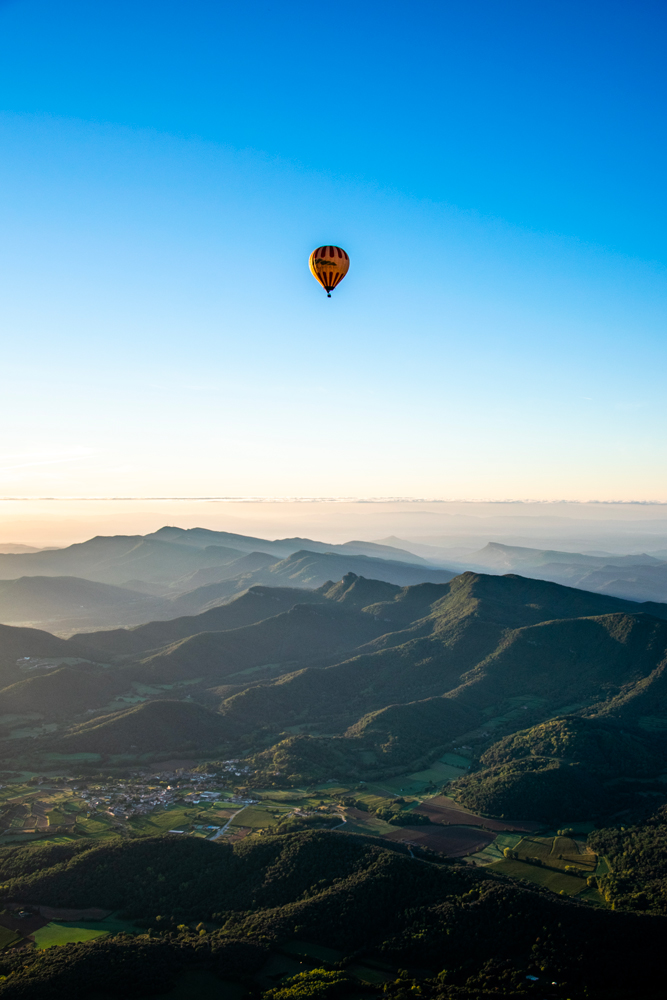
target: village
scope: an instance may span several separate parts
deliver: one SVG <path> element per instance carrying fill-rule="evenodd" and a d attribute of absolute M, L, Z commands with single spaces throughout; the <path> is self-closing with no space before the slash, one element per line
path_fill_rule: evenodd
<path fill-rule="evenodd" d="M 46 836 L 80 834 L 91 836 L 135 831 L 141 833 L 146 822 L 155 813 L 172 820 L 173 832 L 181 832 L 184 819 L 199 818 L 202 809 L 211 814 L 210 830 L 218 830 L 227 824 L 235 812 L 255 800 L 242 790 L 252 772 L 237 760 L 221 761 L 213 774 L 185 767 L 152 771 L 140 770 L 121 776 L 85 776 L 32 775 L 26 781 L 16 780 L 0 786 L 0 842 L 9 843 Z M 224 813 L 211 809 L 217 803 Z M 158 832 L 165 832 L 160 822 Z"/>

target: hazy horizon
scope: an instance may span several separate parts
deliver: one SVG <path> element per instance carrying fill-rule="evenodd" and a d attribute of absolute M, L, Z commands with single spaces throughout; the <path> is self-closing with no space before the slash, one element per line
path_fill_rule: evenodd
<path fill-rule="evenodd" d="M 391 536 L 450 547 L 492 540 L 537 547 L 606 548 L 634 552 L 650 547 L 667 549 L 667 504 L 654 503 L 483 501 L 433 501 L 378 499 L 359 500 L 266 499 L 250 501 L 199 499 L 134 499 L 122 500 L 79 499 L 0 501 L 0 542 L 41 546 L 73 544 L 99 534 L 147 534 L 167 524 L 188 528 L 201 527 L 266 538 L 305 537 L 331 542 L 342 542 L 354 538 L 369 541 Z"/>

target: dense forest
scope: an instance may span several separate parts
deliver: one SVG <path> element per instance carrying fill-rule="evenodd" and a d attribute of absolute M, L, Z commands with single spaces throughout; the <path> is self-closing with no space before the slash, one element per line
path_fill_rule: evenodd
<path fill-rule="evenodd" d="M 626 909 L 667 914 L 667 807 L 663 806 L 652 816 L 640 823 L 596 830 L 589 837 L 589 842 L 593 850 L 605 856 L 610 863 L 611 871 L 601 879 L 601 888 L 607 900 L 616 909 Z"/>

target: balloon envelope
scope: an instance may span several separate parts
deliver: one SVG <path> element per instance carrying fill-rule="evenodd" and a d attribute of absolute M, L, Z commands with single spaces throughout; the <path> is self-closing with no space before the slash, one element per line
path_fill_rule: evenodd
<path fill-rule="evenodd" d="M 342 248 L 333 246 L 321 246 L 312 252 L 309 259 L 309 265 L 312 273 L 330 297 L 330 293 L 345 276 L 349 268 L 349 256 Z"/>

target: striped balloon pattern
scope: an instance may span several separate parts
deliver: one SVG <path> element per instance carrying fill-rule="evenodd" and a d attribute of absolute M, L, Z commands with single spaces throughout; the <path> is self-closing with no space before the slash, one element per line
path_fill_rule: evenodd
<path fill-rule="evenodd" d="M 314 250 L 311 254 L 309 260 L 310 269 L 313 275 L 326 291 L 329 298 L 331 292 L 345 276 L 349 268 L 349 256 L 342 248 L 334 246 L 322 246 Z"/>

